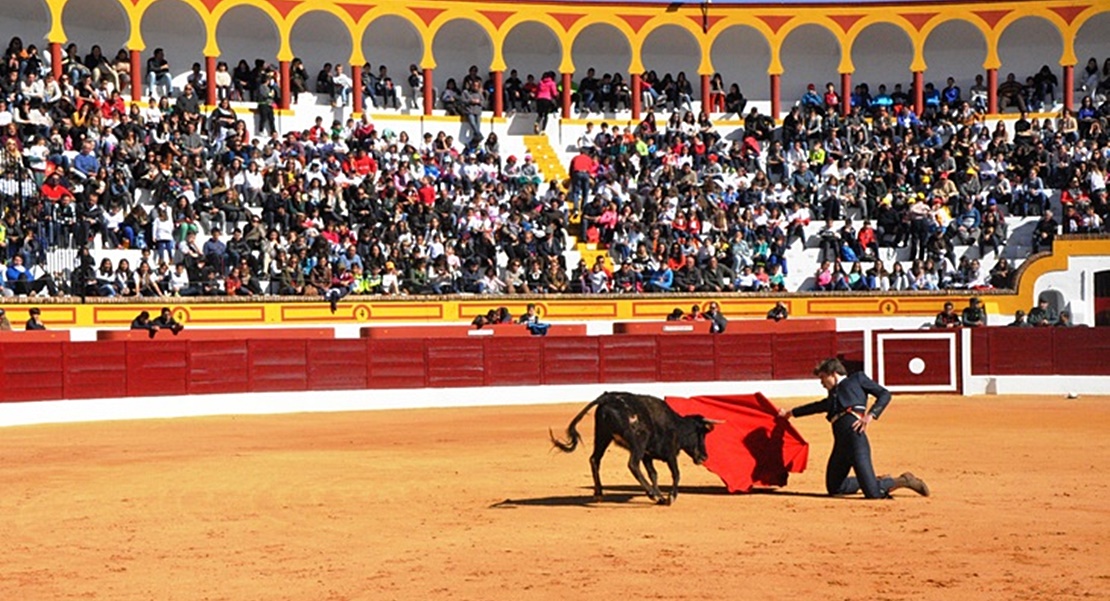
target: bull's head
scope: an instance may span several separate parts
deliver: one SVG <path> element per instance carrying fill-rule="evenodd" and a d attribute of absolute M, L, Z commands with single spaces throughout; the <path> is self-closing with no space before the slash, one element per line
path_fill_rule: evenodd
<path fill-rule="evenodd" d="M 709 419 L 699 415 L 690 415 L 683 419 L 689 425 L 681 438 L 681 447 L 698 466 L 708 459 L 705 443 L 706 435 L 714 429 L 715 425 L 724 421 Z"/>

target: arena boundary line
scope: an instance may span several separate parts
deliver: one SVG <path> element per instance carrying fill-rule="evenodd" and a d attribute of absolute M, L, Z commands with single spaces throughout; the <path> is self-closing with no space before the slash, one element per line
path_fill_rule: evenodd
<path fill-rule="evenodd" d="M 619 390 L 663 396 L 763 393 L 770 398 L 803 397 L 821 398 L 825 393 L 815 379 L 762 381 L 673 382 L 547 386 L 523 386 L 325 391 L 192 395 L 0 403 L 0 427 L 107 421 L 250 415 L 448 408 L 540 405 L 586 402 L 606 391 Z M 1083 394 L 1104 395 L 1110 393 L 1110 376 L 970 376 L 964 380 L 962 395 L 1042 394 L 1047 395 Z"/>
<path fill-rule="evenodd" d="M 824 393 L 816 379 L 801 380 L 729 382 L 683 382 L 538 386 L 499 386 L 491 387 L 355 390 L 164 396 L 104 399 L 39 401 L 0 404 L 0 427 L 85 422 L 246 415 L 267 415 L 303 413 L 535 405 L 586 402 L 607 391 L 619 390 L 658 396 L 677 396 L 761 393 L 769 397 L 821 397 Z"/>

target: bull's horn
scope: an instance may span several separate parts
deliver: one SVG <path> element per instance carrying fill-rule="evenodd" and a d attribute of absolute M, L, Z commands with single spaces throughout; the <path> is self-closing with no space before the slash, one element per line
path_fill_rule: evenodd
<path fill-rule="evenodd" d="M 706 423 L 717 424 L 724 424 L 727 422 L 724 420 L 706 418 L 702 418 Z"/>

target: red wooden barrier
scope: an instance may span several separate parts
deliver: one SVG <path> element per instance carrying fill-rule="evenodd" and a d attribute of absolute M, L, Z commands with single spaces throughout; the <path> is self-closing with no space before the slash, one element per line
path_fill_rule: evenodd
<path fill-rule="evenodd" d="M 714 336 L 717 373 L 717 379 L 729 381 L 756 380 L 769 380 L 773 378 L 772 345 L 773 337 L 761 334 L 726 334 Z"/>
<path fill-rule="evenodd" d="M 509 339 L 488 339 L 484 341 L 484 358 L 485 384 L 489 386 L 530 385 L 540 385 L 543 381 L 543 345 L 539 339 L 507 338 Z"/>
<path fill-rule="evenodd" d="M 971 375 L 991 375 L 991 367 L 992 367 L 990 350 L 991 344 L 991 337 L 990 333 L 992 328 L 979 327 L 971 329 Z"/>
<path fill-rule="evenodd" d="M 307 390 L 330 390 L 363 389 L 368 385 L 368 354 L 367 341 L 362 339 L 349 339 L 345 340 L 307 340 Z"/>
<path fill-rule="evenodd" d="M 565 338 L 543 339 L 543 383 L 548 385 L 569 384 L 588 384 L 600 382 L 601 364 L 598 337 L 581 337 L 577 338 Z"/>
<path fill-rule="evenodd" d="M 486 338 L 491 337 L 502 338 L 506 337 L 525 338 L 533 336 L 523 324 L 498 324 L 481 328 L 460 324 L 445 325 L 376 326 L 361 327 L 360 333 L 361 337 L 375 339 L 411 339 L 434 338 Z M 551 337 L 584 336 L 588 333 L 586 324 L 550 324 L 546 336 Z"/>
<path fill-rule="evenodd" d="M 0 401 L 9 402 L 44 400 L 58 400 L 63 398 L 64 363 L 62 342 L 40 342 L 36 343 L 12 344 L 0 344 Z"/>
<path fill-rule="evenodd" d="M 188 392 L 189 358 L 188 345 L 177 341 L 149 341 L 142 343 L 126 342 L 127 378 L 127 396 L 152 396 L 183 395 Z"/>
<path fill-rule="evenodd" d="M 250 391 L 255 392 L 282 391 L 300 391 L 307 390 L 307 361 L 305 340 L 251 340 L 247 342 L 248 356 L 248 368 L 250 376 Z"/>
<path fill-rule="evenodd" d="M 613 324 L 614 334 L 644 336 L 670 334 L 709 334 L 711 323 L 707 321 L 639 321 L 637 322 L 618 322 Z"/>
<path fill-rule="evenodd" d="M 1016 328 L 1000 327 L 988 329 L 990 340 L 990 375 L 1050 375 L 1054 373 L 1054 328 Z"/>
<path fill-rule="evenodd" d="M 181 343 L 187 345 L 190 359 L 189 364 L 189 374 L 187 380 L 190 394 L 208 394 L 249 392 L 250 387 L 247 344 L 244 340 L 212 341 L 193 340 Z"/>
<path fill-rule="evenodd" d="M 425 340 L 427 357 L 427 386 L 436 388 L 473 387 L 483 386 L 485 382 L 485 367 L 483 339 L 429 339 Z"/>
<path fill-rule="evenodd" d="M 424 340 L 368 340 L 368 369 L 369 389 L 422 388 L 426 386 L 427 370 L 427 359 Z"/>
<path fill-rule="evenodd" d="M 784 333 L 773 335 L 773 378 L 777 380 L 813 378 L 812 371 L 817 363 L 836 354 L 836 332 L 807 332 L 803 333 Z"/>
<path fill-rule="evenodd" d="M 685 335 L 683 336 L 659 336 L 656 341 L 656 349 L 658 360 L 657 380 L 667 382 L 694 381 L 710 381 L 718 379 L 715 367 L 714 337 L 701 335 Z"/>
<path fill-rule="evenodd" d="M 1074 328 L 1051 328 L 1054 341 L 1054 373 L 1064 375 L 1110 375 L 1110 328 L 1072 327 Z"/>
<path fill-rule="evenodd" d="M 334 328 L 278 328 L 196 329 L 187 327 L 176 335 L 167 330 L 159 330 L 152 339 L 158 341 L 187 340 L 248 340 L 263 339 L 267 340 L 322 339 L 334 339 Z M 103 340 L 147 341 L 151 339 L 148 330 L 98 330 L 96 339 Z"/>
<path fill-rule="evenodd" d="M 600 383 L 629 383 L 657 381 L 658 374 L 656 344 L 657 337 L 629 337 L 615 336 L 599 338 L 600 370 Z"/>
<path fill-rule="evenodd" d="M 861 331 L 849 331 L 836 333 L 836 355 L 850 372 L 861 371 L 864 369 L 864 333 Z"/>
<path fill-rule="evenodd" d="M 67 330 L 33 330 L 29 331 L 21 330 L 13 330 L 11 331 L 0 331 L 0 343 L 47 342 L 66 342 L 70 341 L 70 332 Z M 12 324 L 18 326 L 18 324 Z"/>
<path fill-rule="evenodd" d="M 64 387 L 64 398 L 71 399 L 115 398 L 127 396 L 127 359 L 126 342 L 76 342 L 63 345 L 65 360 Z"/>

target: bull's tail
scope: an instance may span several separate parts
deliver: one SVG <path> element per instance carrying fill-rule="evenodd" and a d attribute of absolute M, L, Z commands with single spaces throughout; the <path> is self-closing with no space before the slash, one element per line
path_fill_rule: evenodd
<path fill-rule="evenodd" d="M 568 441 L 564 442 L 556 438 L 552 430 L 549 429 L 549 435 L 554 446 L 558 449 L 566 453 L 570 453 L 575 451 L 581 439 L 581 437 L 576 428 L 576 426 L 588 413 L 592 409 L 602 401 L 606 395 L 602 395 L 590 403 L 577 414 L 569 424 L 566 432 Z"/>

